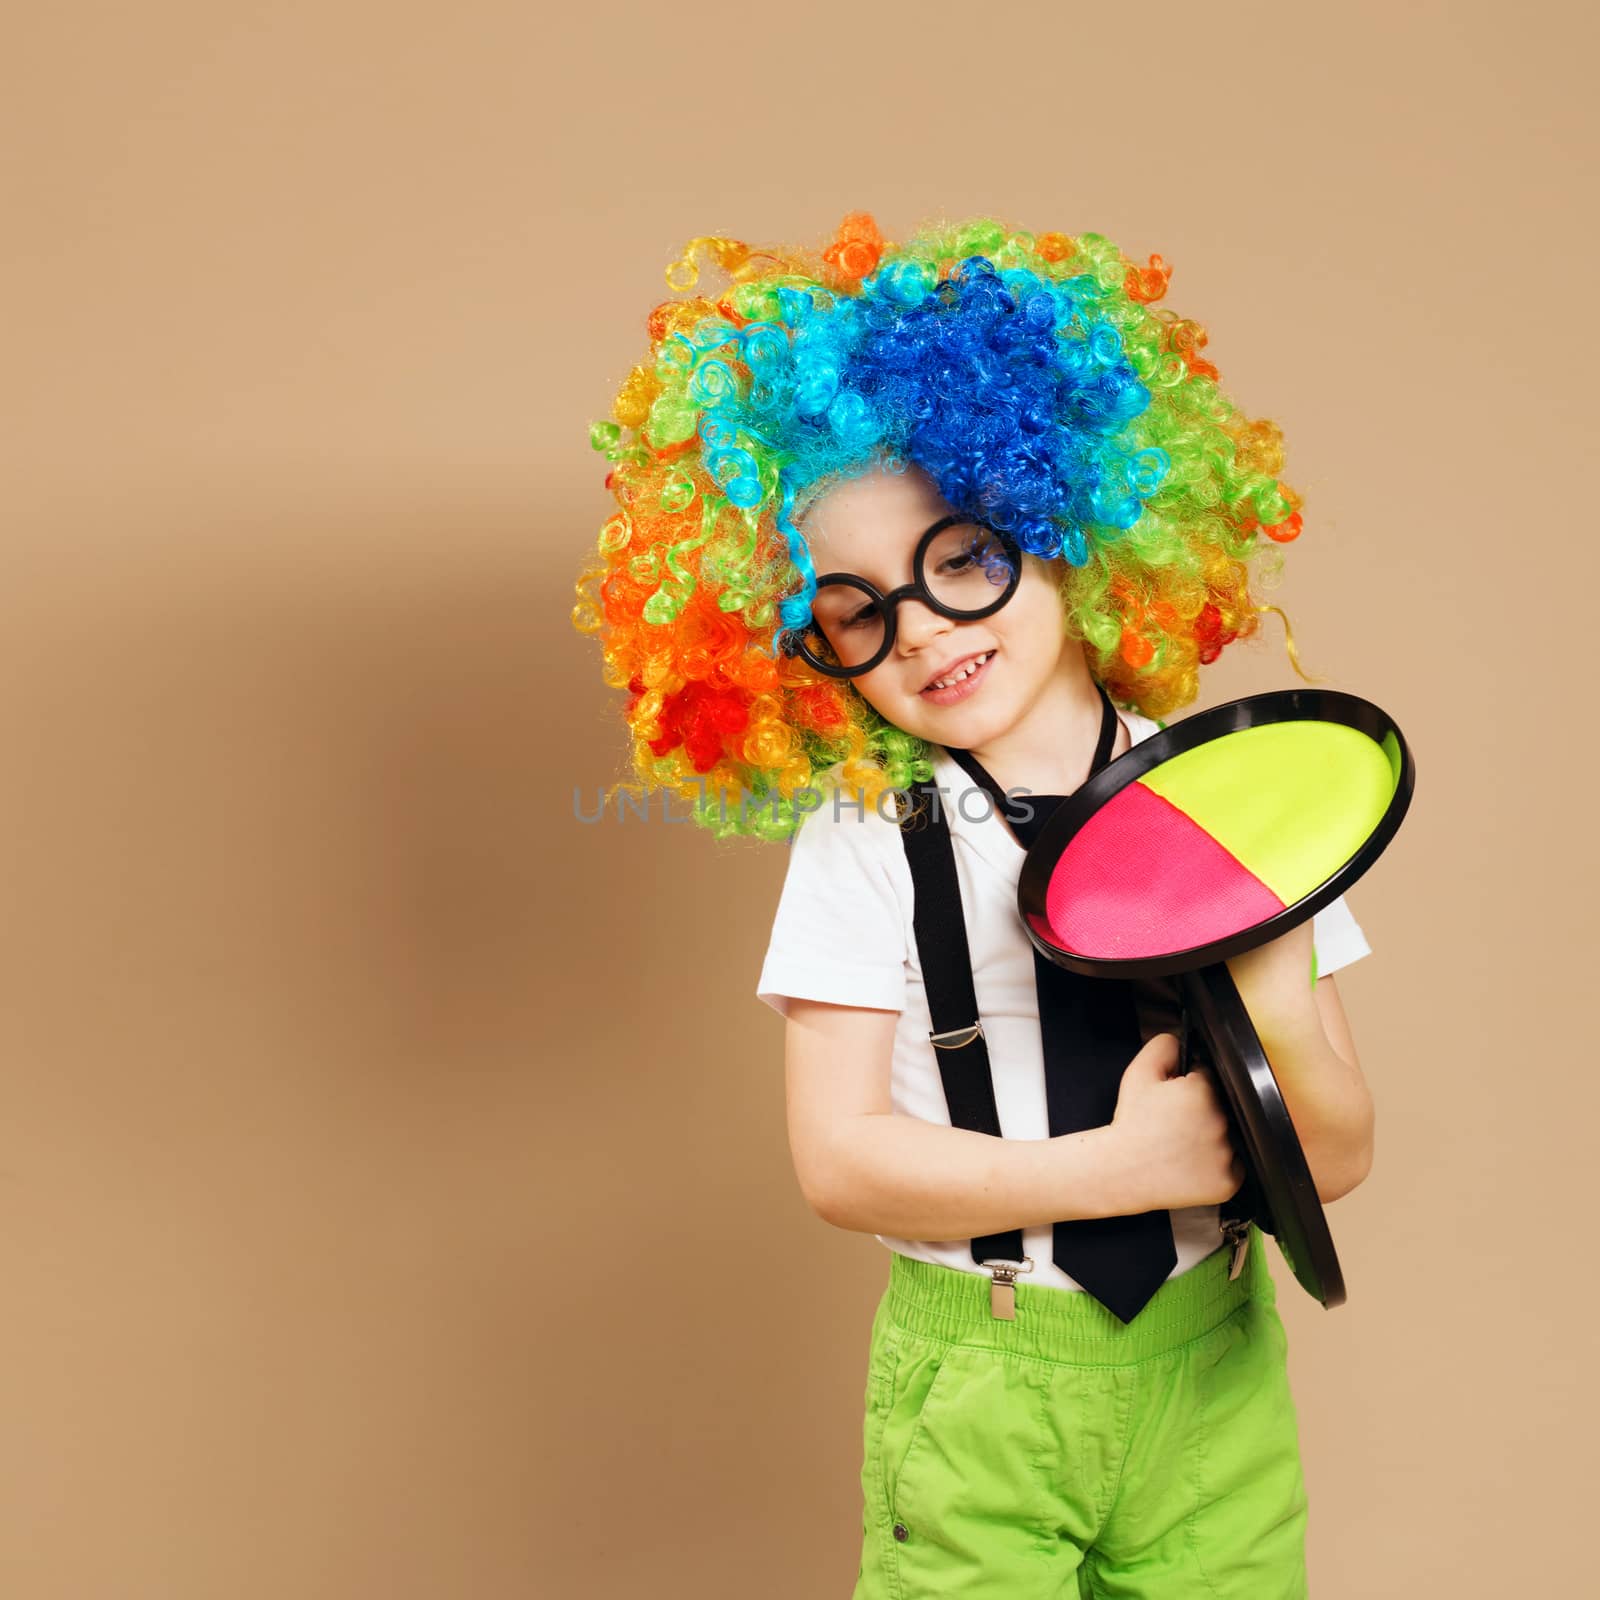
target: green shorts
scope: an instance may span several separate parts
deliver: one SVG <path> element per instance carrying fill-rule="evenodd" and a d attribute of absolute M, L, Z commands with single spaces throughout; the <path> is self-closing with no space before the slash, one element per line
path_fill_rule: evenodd
<path fill-rule="evenodd" d="M 864 1430 L 864 1540 L 854 1600 L 980 1597 L 984 1600 L 1056 1600 L 1073 1590 L 1086 1600 L 1295 1600 L 1306 1595 L 1304 1551 L 1307 1505 L 1285 1362 L 1286 1342 L 1260 1231 L 1252 1226 L 1243 1271 L 1230 1281 L 1230 1245 L 1163 1285 L 1131 1324 L 1125 1325 L 1086 1294 L 1017 1282 L 1015 1320 L 990 1315 L 988 1276 L 896 1255 L 873 1323 Z"/>

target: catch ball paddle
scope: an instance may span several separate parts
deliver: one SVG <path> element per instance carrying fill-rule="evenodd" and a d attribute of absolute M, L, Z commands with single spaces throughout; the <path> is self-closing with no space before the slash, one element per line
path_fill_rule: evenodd
<path fill-rule="evenodd" d="M 1029 939 L 1049 960 L 1087 976 L 1177 980 L 1187 1067 L 1196 1052 L 1208 1058 L 1225 1093 L 1261 1215 L 1299 1283 L 1327 1308 L 1345 1301 L 1343 1278 L 1315 1185 L 1273 1072 L 1225 961 L 1285 933 L 1338 898 L 1370 867 L 1397 832 L 1415 787 L 1412 757 L 1397 725 L 1378 705 L 1338 691 L 1296 689 L 1246 697 L 1189 717 L 1133 745 L 1062 801 L 1024 857 L 1017 902 Z"/>

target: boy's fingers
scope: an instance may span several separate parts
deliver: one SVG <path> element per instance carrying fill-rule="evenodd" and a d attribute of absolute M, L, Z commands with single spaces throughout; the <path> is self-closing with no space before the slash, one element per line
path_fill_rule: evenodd
<path fill-rule="evenodd" d="M 1169 1032 L 1157 1034 L 1147 1041 L 1134 1058 L 1128 1069 L 1152 1080 L 1159 1080 L 1173 1076 L 1179 1060 L 1179 1043 L 1176 1035 Z"/>

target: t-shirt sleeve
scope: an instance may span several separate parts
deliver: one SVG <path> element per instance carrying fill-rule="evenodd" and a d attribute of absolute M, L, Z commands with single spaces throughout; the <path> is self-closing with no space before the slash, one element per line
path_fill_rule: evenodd
<path fill-rule="evenodd" d="M 1320 979 L 1372 952 L 1362 930 L 1350 911 L 1343 896 L 1339 896 L 1313 917 L 1313 939 L 1316 958 L 1316 977 Z"/>
<path fill-rule="evenodd" d="M 888 851 L 902 849 L 896 828 L 868 809 L 865 816 L 846 806 L 836 816 L 830 803 L 806 817 L 791 840 L 787 873 L 757 989 L 758 998 L 786 1017 L 790 997 L 894 1011 L 904 1009 L 907 948 L 906 922 Z"/>

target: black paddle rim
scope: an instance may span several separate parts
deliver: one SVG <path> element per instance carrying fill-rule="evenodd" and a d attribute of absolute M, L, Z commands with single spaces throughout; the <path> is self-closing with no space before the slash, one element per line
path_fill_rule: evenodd
<path fill-rule="evenodd" d="M 1212 1059 L 1214 1075 L 1226 1096 L 1245 1159 L 1266 1215 L 1256 1218 L 1274 1237 L 1281 1252 L 1300 1285 L 1330 1310 L 1346 1301 L 1343 1274 L 1315 1182 L 1275 1076 L 1235 984 L 1224 964 L 1184 973 L 1179 981 L 1185 1006 Z"/>
<path fill-rule="evenodd" d="M 1049 960 L 1086 976 L 1131 978 L 1172 976 L 1217 963 L 1277 938 L 1336 900 L 1368 870 L 1391 841 L 1408 810 L 1414 787 L 1414 765 L 1408 745 L 1393 718 L 1372 702 L 1340 691 L 1294 688 L 1242 698 L 1191 716 L 1138 742 L 1079 787 L 1060 804 L 1026 854 L 1019 876 L 1018 906 L 1028 938 Z M 1163 763 L 1214 739 L 1252 727 L 1297 720 L 1313 720 L 1353 727 L 1381 746 L 1392 736 L 1399 758 L 1395 789 L 1381 818 L 1349 859 L 1314 889 L 1283 910 L 1243 930 L 1185 950 L 1131 958 L 1090 957 L 1062 947 L 1052 935 L 1046 913 L 1046 897 L 1053 873 L 1069 843 L 1105 803 Z"/>

